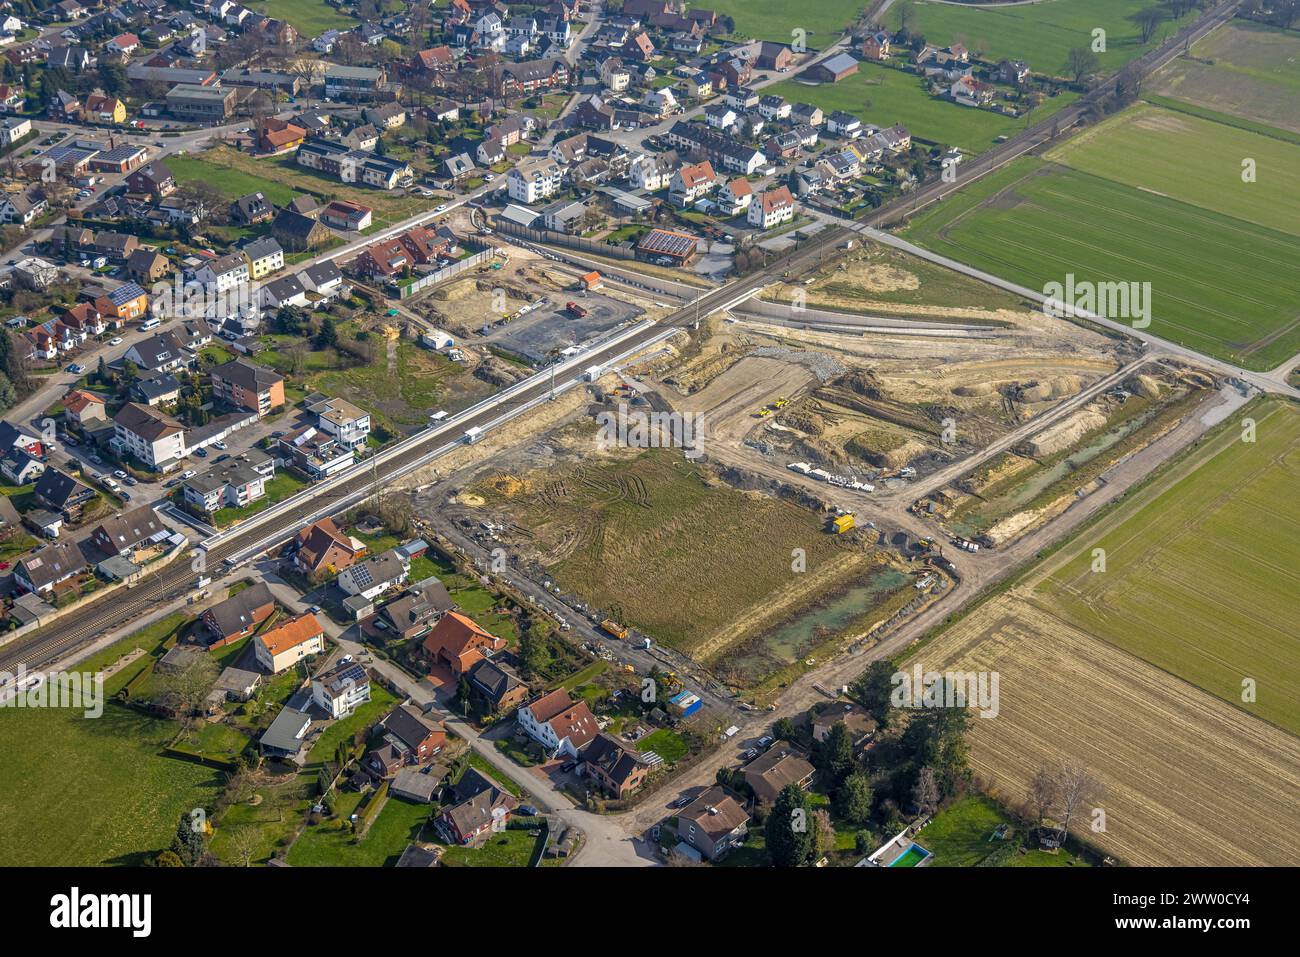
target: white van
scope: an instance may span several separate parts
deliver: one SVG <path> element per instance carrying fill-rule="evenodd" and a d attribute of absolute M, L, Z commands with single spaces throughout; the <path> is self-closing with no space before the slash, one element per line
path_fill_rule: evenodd
<path fill-rule="evenodd" d="M 147 319 L 139 325 L 139 329 L 142 331 L 146 331 L 154 329 L 161 325 L 161 320 L 155 317 Z"/>

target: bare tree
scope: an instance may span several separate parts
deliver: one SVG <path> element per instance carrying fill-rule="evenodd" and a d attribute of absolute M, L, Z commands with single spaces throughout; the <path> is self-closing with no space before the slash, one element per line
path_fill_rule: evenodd
<path fill-rule="evenodd" d="M 1035 816 L 1036 824 L 1041 826 L 1044 820 L 1056 805 L 1060 795 L 1060 790 L 1058 782 L 1052 771 L 1045 767 L 1039 769 L 1030 780 L 1029 791 L 1029 804 Z"/>
<path fill-rule="evenodd" d="M 1151 7 L 1139 11 L 1133 15 L 1131 19 L 1138 27 L 1142 45 L 1148 43 L 1154 36 L 1159 26 L 1165 20 L 1165 14 L 1163 10 L 1157 7 Z"/>
<path fill-rule="evenodd" d="M 925 767 L 920 770 L 912 795 L 913 801 L 919 813 L 923 816 L 932 814 L 937 807 L 939 800 L 939 790 L 936 776 L 933 768 Z"/>
<path fill-rule="evenodd" d="M 1083 765 L 1066 760 L 1062 760 L 1056 776 L 1062 820 L 1062 831 L 1068 836 L 1072 819 L 1081 808 L 1094 807 L 1104 798 L 1104 785 Z"/>
<path fill-rule="evenodd" d="M 240 867 L 250 867 L 259 847 L 259 843 L 257 829 L 249 825 L 243 825 L 232 828 L 228 841 L 230 862 Z"/>

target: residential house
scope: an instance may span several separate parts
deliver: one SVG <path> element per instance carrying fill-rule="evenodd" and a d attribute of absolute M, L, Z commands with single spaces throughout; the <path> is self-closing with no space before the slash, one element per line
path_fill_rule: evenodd
<path fill-rule="evenodd" d="M 649 769 L 636 751 L 619 738 L 603 732 L 595 735 L 582 754 L 582 772 L 608 795 L 617 799 L 625 798 L 639 788 L 647 777 Z"/>
<path fill-rule="evenodd" d="M 324 629 L 312 612 L 286 620 L 255 636 L 253 643 L 255 658 L 260 665 L 272 674 L 277 674 L 312 655 L 322 652 L 325 648 Z"/>
<path fill-rule="evenodd" d="M 61 514 L 66 521 L 73 523 L 79 521 L 84 507 L 99 495 L 96 491 L 56 467 L 48 467 L 37 480 L 33 490 L 35 501 L 42 507 Z"/>
<path fill-rule="evenodd" d="M 757 800 L 774 803 L 782 790 L 792 783 L 805 790 L 810 784 L 815 770 L 802 753 L 796 749 L 787 741 L 781 740 L 774 743 L 762 754 L 742 769 L 743 778 L 753 791 Z"/>
<path fill-rule="evenodd" d="M 187 453 L 184 427 L 177 420 L 150 407 L 131 402 L 123 406 L 114 417 L 114 436 L 111 442 L 124 453 L 131 455 L 144 464 L 158 471 L 165 471 L 175 466 Z"/>
<path fill-rule="evenodd" d="M 0 460 L 0 472 L 13 486 L 23 486 L 35 481 L 44 473 L 46 468 L 45 463 L 31 455 L 21 448 L 9 448 Z"/>
<path fill-rule="evenodd" d="M 200 619 L 210 638 L 209 649 L 216 649 L 251 636 L 261 624 L 271 617 L 275 610 L 274 596 L 265 582 L 256 582 L 204 611 Z"/>
<path fill-rule="evenodd" d="M 132 344 L 123 355 L 123 360 L 132 362 L 140 369 L 157 372 L 171 372 L 182 368 L 188 364 L 189 359 L 180 340 L 174 332 L 166 331 Z"/>
<path fill-rule="evenodd" d="M 326 478 L 352 465 L 355 460 L 354 450 L 344 448 L 335 437 L 309 423 L 289 431 L 279 438 L 275 447 L 277 457 L 290 467 L 313 481 Z"/>
<path fill-rule="evenodd" d="M 240 197 L 232 202 L 229 209 L 229 218 L 232 225 L 239 226 L 250 226 L 262 222 L 271 220 L 274 216 L 275 210 L 273 205 L 262 192 L 258 191 Z"/>
<path fill-rule="evenodd" d="M 718 177 L 709 161 L 701 163 L 685 165 L 674 174 L 670 183 L 669 196 L 674 203 L 683 208 L 691 205 L 714 189 L 718 183 Z"/>
<path fill-rule="evenodd" d="M 794 200 L 787 185 L 783 185 L 763 191 L 748 208 L 747 220 L 750 225 L 766 230 L 794 219 L 795 207 Z"/>
<path fill-rule="evenodd" d="M 481 658 L 471 666 L 465 675 L 470 691 L 471 698 L 489 715 L 501 714 L 519 706 L 528 695 L 528 687 L 509 665 L 499 659 Z"/>
<path fill-rule="evenodd" d="M 440 617 L 421 644 L 422 654 L 434 667 L 446 667 L 457 677 L 461 676 L 476 662 L 486 657 L 491 657 L 505 648 L 504 640 L 492 635 L 466 616 L 455 612 L 449 611 Z"/>
<path fill-rule="evenodd" d="M 558 163 L 547 157 L 539 157 L 525 160 L 511 170 L 507 176 L 508 190 L 510 198 L 528 205 L 550 197 L 560 188 L 562 177 L 562 170 Z"/>
<path fill-rule="evenodd" d="M 329 670 L 313 678 L 311 682 L 311 701 L 332 719 L 336 720 L 351 715 L 357 708 L 371 700 L 369 675 L 364 666 L 354 661 L 337 664 Z"/>
<path fill-rule="evenodd" d="M 423 765 L 440 753 L 446 743 L 447 737 L 444 727 L 432 715 L 422 712 L 412 704 L 403 704 L 394 709 L 379 722 L 377 729 L 382 738 L 382 745 L 367 753 L 362 763 L 381 777 L 388 777 L 400 767 Z"/>
<path fill-rule="evenodd" d="M 862 42 L 859 50 L 866 59 L 878 61 L 885 61 L 890 56 L 891 37 L 885 30 L 878 30 L 868 35 Z"/>
<path fill-rule="evenodd" d="M 182 483 L 181 490 L 184 501 L 195 509 L 205 514 L 210 514 L 224 508 L 244 508 L 266 497 L 266 483 L 274 477 L 274 460 L 260 449 L 252 448 L 237 457 L 213 465 Z"/>
<path fill-rule="evenodd" d="M 684 808 L 677 812 L 677 833 L 682 840 L 699 851 L 707 860 L 716 861 L 726 855 L 730 850 L 743 844 L 748 832 L 749 815 L 737 798 L 721 786 L 715 785 L 705 790 Z"/>
<path fill-rule="evenodd" d="M 727 216 L 734 216 L 746 211 L 750 207 L 753 197 L 753 188 L 749 181 L 743 178 L 736 178 L 727 183 L 720 191 L 717 200 L 720 212 Z"/>
<path fill-rule="evenodd" d="M 154 283 L 171 273 L 173 268 L 169 259 L 156 250 L 139 247 L 127 259 L 127 270 L 132 279 L 139 283 Z"/>
<path fill-rule="evenodd" d="M 395 548 L 341 570 L 336 583 L 346 594 L 372 599 L 405 582 L 409 575 L 410 564 Z"/>
<path fill-rule="evenodd" d="M 91 532 L 90 540 L 106 555 L 131 557 L 136 549 L 152 539 L 168 535 L 169 529 L 150 505 L 142 505 L 104 521 Z"/>
<path fill-rule="evenodd" d="M 319 427 L 325 432 L 336 437 L 343 448 L 354 449 L 365 446 L 371 431 L 371 418 L 369 413 L 344 399 L 332 398 L 313 407 L 313 411 L 317 414 Z"/>
<path fill-rule="evenodd" d="M 130 193 L 147 194 L 155 200 L 160 200 L 176 190 L 177 185 L 171 170 L 161 161 L 154 161 L 131 172 L 126 178 L 126 184 Z"/>
<path fill-rule="evenodd" d="M 87 121 L 108 124 L 120 124 L 126 121 L 126 106 L 119 98 L 98 93 L 87 96 L 82 108 L 82 117 Z"/>
<path fill-rule="evenodd" d="M 333 519 L 328 516 L 300 530 L 294 540 L 293 560 L 296 567 L 310 576 L 337 571 L 350 567 L 367 549 L 363 543 L 339 530 Z"/>
<path fill-rule="evenodd" d="M 71 423 L 83 429 L 104 424 L 107 420 L 105 400 L 95 393 L 80 389 L 73 389 L 64 395 L 63 403 L 65 418 Z"/>
<path fill-rule="evenodd" d="M 326 225 L 339 230 L 359 232 L 369 227 L 373 220 L 373 210 L 369 207 L 345 200 L 334 200 L 321 210 L 320 221 Z"/>
<path fill-rule="evenodd" d="M 15 563 L 12 575 L 13 580 L 19 591 L 40 594 L 51 594 L 57 585 L 85 572 L 87 568 L 86 560 L 77 546 L 64 543 L 51 543 L 20 559 Z"/>
<path fill-rule="evenodd" d="M 520 729 L 544 747 L 549 755 L 566 754 L 573 758 L 597 736 L 600 729 L 585 700 L 574 701 L 565 688 L 558 688 L 520 707 L 516 716 Z"/>
<path fill-rule="evenodd" d="M 284 378 L 274 370 L 240 357 L 212 369 L 210 374 L 213 388 L 213 397 L 234 407 L 256 411 L 261 418 L 285 405 Z"/>
<path fill-rule="evenodd" d="M 453 608 L 454 604 L 444 585 L 434 576 L 413 585 L 407 592 L 381 606 L 372 623 L 372 627 L 382 634 L 386 640 L 405 641 L 423 637 L 429 633 L 441 616 Z"/>
<path fill-rule="evenodd" d="M 250 278 L 256 281 L 284 267 L 284 250 L 272 236 L 260 236 L 242 245 L 239 250 L 248 262 Z"/>

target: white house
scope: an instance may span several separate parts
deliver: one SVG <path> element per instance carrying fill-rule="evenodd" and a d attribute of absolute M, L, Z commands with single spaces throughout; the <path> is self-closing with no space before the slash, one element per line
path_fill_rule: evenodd
<path fill-rule="evenodd" d="M 792 220 L 794 216 L 794 200 L 787 185 L 763 191 L 748 207 L 747 220 L 749 224 L 766 230 Z"/>
<path fill-rule="evenodd" d="M 528 159 L 511 169 L 507 177 L 508 193 L 511 198 L 524 203 L 531 204 L 550 197 L 561 187 L 562 169 L 554 160 L 546 157 Z"/>
<path fill-rule="evenodd" d="M 215 293 L 220 294 L 249 281 L 250 273 L 249 263 L 241 253 L 231 253 L 224 256 L 217 257 L 207 262 L 194 272 L 195 279 L 209 288 L 215 287 Z"/>
<path fill-rule="evenodd" d="M 405 582 L 409 575 L 409 560 L 405 560 L 397 550 L 391 549 L 379 555 L 345 569 L 338 575 L 337 584 L 347 595 L 372 599 L 390 589 Z"/>
<path fill-rule="evenodd" d="M 121 450 L 130 454 L 151 468 L 162 470 L 172 467 L 187 454 L 184 427 L 177 420 L 150 407 L 128 402 L 114 417 L 114 438 L 110 441 Z"/>
<path fill-rule="evenodd" d="M 317 411 L 319 429 L 336 437 L 343 448 L 352 449 L 364 446 L 371 432 L 371 419 L 370 414 L 344 399 L 332 398 L 313 408 Z"/>
<path fill-rule="evenodd" d="M 312 680 L 312 701 L 332 718 L 337 719 L 350 715 L 356 708 L 370 700 L 370 680 L 366 669 L 357 662 L 345 662 Z"/>
<path fill-rule="evenodd" d="M 573 757 L 595 737 L 600 728 L 585 701 L 574 702 L 567 691 L 562 688 L 540 697 L 519 708 L 516 715 L 518 725 L 527 734 L 545 747 L 550 755 L 566 754 Z"/>

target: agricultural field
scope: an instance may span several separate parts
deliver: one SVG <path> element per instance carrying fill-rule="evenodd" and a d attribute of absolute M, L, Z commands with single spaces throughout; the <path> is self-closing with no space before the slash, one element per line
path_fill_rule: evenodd
<path fill-rule="evenodd" d="M 175 613 L 79 664 L 77 670 L 91 673 L 109 666 L 135 647 L 147 654 L 104 682 L 104 713 L 98 718 L 85 717 L 82 710 L 62 709 L 27 710 L 8 707 L 0 710 L 0 751 L 5 754 L 6 773 L 0 780 L 0 816 L 6 823 L 6 860 L 15 866 L 139 865 L 170 845 L 182 813 L 199 806 L 210 806 L 222 785 L 220 773 L 204 766 L 162 756 L 161 751 L 178 733 L 178 723 L 146 715 L 111 698 L 187 619 Z"/>
<path fill-rule="evenodd" d="M 735 23 L 735 36 L 792 43 L 792 30 L 801 29 L 807 31 L 806 42 L 810 49 L 823 49 L 841 36 L 844 29 L 852 26 L 861 12 L 863 4 L 858 0 L 820 0 L 814 10 L 798 0 L 718 0 L 708 5 L 720 16 L 730 16 Z"/>
<path fill-rule="evenodd" d="M 705 662 L 742 684 L 751 685 L 776 668 L 793 664 L 826 639 L 816 624 L 839 624 L 838 634 L 877 616 L 909 580 L 864 545 L 827 535 L 822 518 L 800 506 L 728 487 L 675 452 L 651 450 L 517 475 L 496 471 L 471 484 L 459 499 L 506 518 L 511 536 L 528 559 L 538 561 L 561 587 L 661 642 Z M 791 572 L 792 549 L 805 549 L 807 572 Z M 834 599 L 851 595 L 851 607 L 839 608 Z"/>
<path fill-rule="evenodd" d="M 784 97 L 794 103 L 812 103 L 825 111 L 843 110 L 858 116 L 864 124 L 886 127 L 901 123 L 917 138 L 946 145 L 956 145 L 969 154 L 980 153 L 992 147 L 999 136 L 1011 136 L 1063 109 L 1077 98 L 1074 93 L 1062 93 L 1046 100 L 1040 107 L 1018 117 L 1011 117 L 989 110 L 963 106 L 946 99 L 930 95 L 922 78 L 914 74 L 864 61 L 858 73 L 835 84 L 811 84 L 794 78 L 774 85 L 766 91 Z"/>
<path fill-rule="evenodd" d="M 258 0 L 250 8 L 263 15 L 287 21 L 307 38 L 314 37 L 330 29 L 347 30 L 357 27 L 357 20 L 340 12 L 322 0 Z"/>
<path fill-rule="evenodd" d="M 1001 675 L 998 717 L 972 721 L 971 753 L 974 770 L 994 783 L 998 799 L 1012 804 L 1025 798 L 1028 781 L 1038 769 L 1068 758 L 1089 767 L 1106 786 L 1107 831 L 1088 837 L 1130 865 L 1278 865 L 1293 859 L 1300 846 L 1289 812 L 1300 777 L 1300 741 L 1294 735 L 1300 710 L 1296 689 L 1296 638 L 1282 623 L 1295 619 L 1295 542 L 1300 513 L 1283 491 L 1294 484 L 1300 416 L 1292 406 L 1270 401 L 1249 407 L 1070 541 L 1052 557 L 918 649 L 903 667 L 919 662 L 928 670 L 994 671 Z M 1256 703 L 1241 702 L 1242 678 L 1261 676 Z M 1240 417 L 1256 419 L 1257 442 L 1240 442 Z M 1095 547 L 1107 548 L 1105 572 L 1092 572 Z M 1248 529 L 1250 547 L 1238 545 Z"/>
<path fill-rule="evenodd" d="M 1087 173 L 1282 232 L 1300 237 L 1300 145 L 1143 103 L 1078 134 L 1046 154 L 1047 159 Z M 1242 181 L 1242 160 L 1247 156 L 1255 161 L 1257 178 L 1252 182 Z"/>
<path fill-rule="evenodd" d="M 986 177 L 913 220 L 904 234 L 914 242 L 1024 286 L 1042 289 L 1047 282 L 1064 282 L 1068 273 L 1090 282 L 1151 282 L 1151 333 L 1252 369 L 1269 369 L 1300 351 L 1300 275 L 1288 266 L 1300 257 L 1300 240 L 1294 235 L 1035 158 L 1025 157 Z M 1190 164 L 1202 161 L 1199 155 L 1186 158 Z"/>
<path fill-rule="evenodd" d="M 1269 401 L 1245 410 L 1186 462 L 1180 462 L 1143 494 L 1088 531 L 1048 567 L 1048 574 L 1034 589 L 1033 600 L 1095 636 L 1108 641 L 1258 717 L 1300 735 L 1300 639 L 1293 624 L 1300 609 L 1300 504 L 1291 492 L 1300 478 L 1300 411 L 1288 403 Z M 1256 421 L 1256 442 L 1242 442 L 1238 420 L 1247 415 Z M 1258 701 L 1242 701 L 1242 681 L 1258 680 Z M 1092 572 L 1093 551 L 1105 549 L 1106 572 Z"/>
<path fill-rule="evenodd" d="M 1221 27 L 1193 45 L 1191 55 L 1178 58 L 1146 82 L 1146 92 L 1174 98 L 1179 101 L 1300 134 L 1300 112 L 1295 109 L 1300 93 L 1300 33 L 1282 30 L 1249 21 L 1236 20 Z"/>
<path fill-rule="evenodd" d="M 885 16 L 890 29 L 897 29 L 905 20 L 911 33 L 923 35 L 928 43 L 942 47 L 960 41 L 977 57 L 995 62 L 1003 58 L 1024 60 L 1035 73 L 1064 75 L 1068 52 L 1075 47 L 1091 47 L 1094 29 L 1104 29 L 1106 34 L 1106 51 L 1097 54 L 1101 71 L 1112 74 L 1196 18 L 1194 12 L 1177 21 L 1168 19 L 1160 25 L 1149 45 L 1142 46 L 1139 29 L 1129 17 L 1152 5 L 1148 0 L 1044 0 L 1038 3 L 988 5 L 902 0 Z"/>

